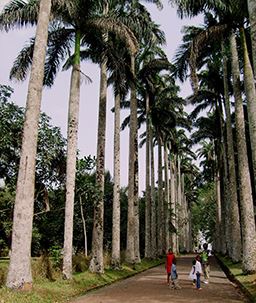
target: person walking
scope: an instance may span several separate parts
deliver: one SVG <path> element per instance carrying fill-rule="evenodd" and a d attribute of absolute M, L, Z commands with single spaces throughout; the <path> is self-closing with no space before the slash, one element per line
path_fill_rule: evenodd
<path fill-rule="evenodd" d="M 193 285 L 196 285 L 196 278 L 197 280 L 196 272 L 195 263 L 196 265 L 196 261 L 195 258 L 192 262 L 192 266 L 191 270 L 189 274 L 189 279 L 192 280 Z"/>
<path fill-rule="evenodd" d="M 198 254 L 195 259 L 196 261 L 195 265 L 196 279 L 196 289 L 198 290 L 202 290 L 201 285 L 200 276 L 201 278 L 202 270 L 202 266 L 200 261 L 200 257 Z"/>
<path fill-rule="evenodd" d="M 175 261 L 175 255 L 173 253 L 171 248 L 169 248 L 166 257 L 165 267 L 167 275 L 167 285 L 170 286 L 170 282 L 171 270 L 173 262 L 174 259 Z"/>
<path fill-rule="evenodd" d="M 176 259 L 174 259 L 172 263 L 171 270 L 171 282 L 172 282 L 170 286 L 170 288 L 175 289 L 181 289 L 181 288 L 178 281 L 178 275 L 176 265 Z"/>
<path fill-rule="evenodd" d="M 210 283 L 209 282 L 210 273 L 209 256 L 208 244 L 206 243 L 204 243 L 203 246 L 203 250 L 200 255 L 201 258 L 202 268 L 204 276 L 204 281 L 202 281 L 206 284 Z"/>

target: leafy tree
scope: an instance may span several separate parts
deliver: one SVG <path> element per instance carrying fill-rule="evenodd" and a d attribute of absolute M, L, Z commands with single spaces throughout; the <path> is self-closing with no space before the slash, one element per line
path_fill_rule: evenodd
<path fill-rule="evenodd" d="M 35 183 L 35 198 L 34 213 L 35 219 L 32 243 L 32 254 L 39 254 L 43 249 L 47 249 L 55 242 L 54 237 L 58 238 L 58 243 L 62 242 L 57 236 L 61 234 L 59 220 L 59 214 L 56 216 L 55 212 L 62 208 L 63 198 L 60 198 L 60 193 L 63 193 L 63 185 L 65 174 L 65 153 L 66 141 L 61 134 L 60 129 L 50 124 L 50 118 L 44 113 L 42 113 L 39 122 L 39 129 L 38 150 L 36 162 Z M 9 101 L 11 95 L 12 89 L 1 85 L 0 92 L 0 129 L 1 133 L 0 148 L 0 158 L 1 176 L 5 181 L 5 187 L 1 191 L 1 199 L 0 213 L 2 225 L 1 241 L 4 242 L 4 247 L 10 248 L 11 225 L 13 214 L 15 187 L 17 181 L 18 167 L 20 157 L 22 130 L 24 119 L 25 109 Z M 35 241 L 35 234 L 41 234 L 37 241 Z M 52 238 L 51 234 L 56 234 Z M 49 229 L 49 226 L 55 227 Z M 37 248 L 34 246 L 37 242 Z"/>
<path fill-rule="evenodd" d="M 216 217 L 216 201 L 214 183 L 208 183 L 202 187 L 198 190 L 198 194 L 197 201 L 191 205 L 192 219 L 192 231 L 194 242 L 196 243 L 199 232 L 201 231 L 207 242 L 213 242 L 214 238 L 215 231 Z"/>

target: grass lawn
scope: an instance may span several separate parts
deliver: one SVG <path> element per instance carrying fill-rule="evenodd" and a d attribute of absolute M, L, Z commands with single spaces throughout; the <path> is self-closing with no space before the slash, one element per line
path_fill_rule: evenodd
<path fill-rule="evenodd" d="M 74 274 L 72 281 L 65 281 L 59 276 L 53 283 L 44 278 L 35 278 L 33 284 L 33 290 L 30 292 L 14 291 L 10 290 L 5 287 L 0 288 L 0 303 L 46 303 L 57 303 L 66 302 L 72 298 L 82 295 L 86 292 L 95 288 L 109 284 L 119 280 L 133 275 L 137 273 L 162 263 L 164 260 L 142 260 L 141 264 L 138 264 L 134 267 L 123 265 L 121 270 L 106 269 L 104 275 L 93 274 L 87 271 Z M 2 266 L 7 268 L 8 262 L 3 260 L 0 264 L 0 270 Z"/>
<path fill-rule="evenodd" d="M 218 257 L 223 264 L 227 267 L 232 277 L 239 282 L 240 285 L 243 289 L 248 294 L 252 302 L 256 302 L 256 274 L 248 275 L 243 274 L 242 270 L 241 263 L 233 263 L 230 258 L 221 256 L 218 255 Z"/>

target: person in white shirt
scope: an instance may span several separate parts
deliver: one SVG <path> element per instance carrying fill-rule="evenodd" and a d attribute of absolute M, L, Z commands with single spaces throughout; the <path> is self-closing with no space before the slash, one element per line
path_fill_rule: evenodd
<path fill-rule="evenodd" d="M 196 289 L 198 290 L 202 290 L 200 281 L 200 277 L 202 273 L 202 268 L 200 260 L 200 256 L 198 254 L 195 259 L 196 261 L 195 265 L 196 279 Z"/>

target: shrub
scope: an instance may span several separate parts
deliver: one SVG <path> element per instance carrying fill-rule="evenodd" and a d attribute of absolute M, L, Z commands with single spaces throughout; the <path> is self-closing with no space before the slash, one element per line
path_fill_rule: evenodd
<path fill-rule="evenodd" d="M 82 254 L 77 254 L 79 255 L 74 255 L 72 259 L 73 267 L 73 271 L 76 272 L 83 272 L 87 270 L 88 270 L 89 266 L 89 257 L 87 257 Z"/>
<path fill-rule="evenodd" d="M 52 247 L 49 250 L 52 263 L 53 268 L 56 269 L 61 269 L 62 265 L 62 249 L 58 246 L 57 245 Z"/>

